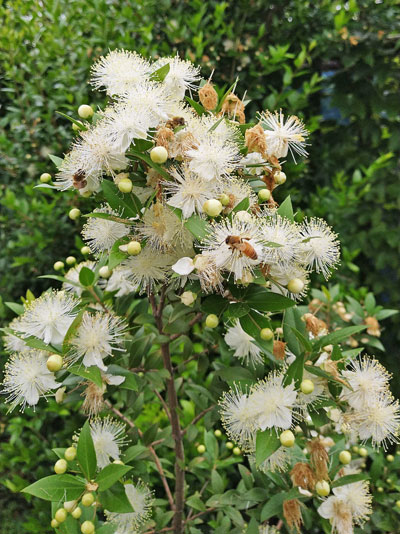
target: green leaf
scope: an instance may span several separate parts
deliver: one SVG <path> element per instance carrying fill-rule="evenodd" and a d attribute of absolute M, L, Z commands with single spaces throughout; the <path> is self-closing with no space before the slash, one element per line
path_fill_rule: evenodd
<path fill-rule="evenodd" d="M 322 377 L 339 385 L 342 387 L 345 385 L 343 383 L 337 380 L 330 374 L 325 371 L 319 367 L 311 365 L 305 365 L 304 367 L 308 372 L 317 376 Z"/>
<path fill-rule="evenodd" d="M 273 354 L 273 339 L 269 340 L 263 340 L 260 336 L 261 329 L 266 328 L 271 328 L 271 324 L 270 320 L 258 313 L 254 311 L 250 311 L 247 315 L 241 316 L 239 320 L 241 325 L 243 329 L 247 334 L 251 335 L 253 339 L 252 343 L 257 346 L 271 359 L 275 361 Z"/>
<path fill-rule="evenodd" d="M 78 442 L 77 447 L 77 460 L 87 480 L 92 480 L 95 476 L 97 464 L 96 458 L 96 454 L 91 433 L 90 427 L 89 420 L 87 420 L 84 425 L 80 433 Z"/>
<path fill-rule="evenodd" d="M 67 353 L 69 349 L 69 343 L 71 339 L 75 334 L 78 328 L 81 323 L 83 315 L 85 311 L 85 307 L 79 311 L 79 312 L 71 324 L 65 336 L 64 335 L 63 346 L 63 353 Z M 73 374 L 77 374 L 79 373 L 75 373 Z"/>
<path fill-rule="evenodd" d="M 363 330 L 367 329 L 367 325 L 357 325 L 343 328 L 332 333 L 317 339 L 313 345 L 313 350 L 317 352 L 320 348 L 330 344 L 336 344 Z"/>
<path fill-rule="evenodd" d="M 131 466 L 115 464 L 109 464 L 100 471 L 95 480 L 99 486 L 97 491 L 102 492 L 110 488 L 116 482 L 132 469 L 134 468 Z"/>
<path fill-rule="evenodd" d="M 16 303 L 12 302 L 4 302 L 5 305 L 12 310 L 15 314 L 20 315 L 21 315 L 24 313 L 25 309 L 23 305 L 21 304 Z"/>
<path fill-rule="evenodd" d="M 225 312 L 225 316 L 228 318 L 240 318 L 249 313 L 250 309 L 246 304 L 242 303 L 230 303 L 227 308 Z"/>
<path fill-rule="evenodd" d="M 207 113 L 207 112 L 203 106 L 201 104 L 186 96 L 185 97 L 186 101 L 190 104 L 200 117 L 203 114 Z"/>
<path fill-rule="evenodd" d="M 220 100 L 218 104 L 216 109 L 216 113 L 218 113 L 221 109 L 226 98 L 231 92 L 235 90 L 238 81 L 238 77 L 228 89 Z"/>
<path fill-rule="evenodd" d="M 197 215 L 193 215 L 184 222 L 184 226 L 199 240 L 204 239 L 208 234 L 210 229 L 209 224 L 206 220 Z"/>
<path fill-rule="evenodd" d="M 85 489 L 85 483 L 74 476 L 69 474 L 63 474 L 59 475 L 53 475 L 43 478 L 23 489 L 22 492 L 27 493 L 36 497 L 49 501 L 66 501 L 78 499 Z"/>
<path fill-rule="evenodd" d="M 247 380 L 254 380 L 255 378 L 251 372 L 248 369 L 240 367 L 226 367 L 228 368 L 221 369 L 214 374 L 219 375 L 222 379 L 228 382 L 232 381 Z"/>
<path fill-rule="evenodd" d="M 297 389 L 299 387 L 302 380 L 304 368 L 304 356 L 300 355 L 296 357 L 295 361 L 291 363 L 286 372 L 284 380 L 284 385 L 289 385 L 294 380 Z"/>
<path fill-rule="evenodd" d="M 79 275 L 79 281 L 84 287 L 88 287 L 92 286 L 95 279 L 95 274 L 92 270 L 87 267 L 83 266 L 80 270 Z"/>
<path fill-rule="evenodd" d="M 258 431 L 256 437 L 256 466 L 258 467 L 276 451 L 277 451 L 281 444 L 279 438 L 277 437 L 275 429 L 267 429 L 264 431 Z"/>
<path fill-rule="evenodd" d="M 246 534 L 259 534 L 259 525 L 256 519 L 253 517 L 250 521 L 247 528 Z"/>
<path fill-rule="evenodd" d="M 368 473 L 356 473 L 358 474 L 353 474 L 344 476 L 337 479 L 332 482 L 331 487 L 334 488 L 354 483 L 360 481 L 369 479 L 369 477 Z"/>
<path fill-rule="evenodd" d="M 288 219 L 292 222 L 294 222 L 294 217 L 292 204 L 290 194 L 283 202 L 278 209 L 277 212 L 279 215 Z"/>
<path fill-rule="evenodd" d="M 294 327 L 290 327 L 293 333 L 300 343 L 304 349 L 308 352 L 312 352 L 313 347 L 311 342 L 300 332 L 295 328 Z"/>
<path fill-rule="evenodd" d="M 49 157 L 54 164 L 56 165 L 57 169 L 61 169 L 60 168 L 63 162 L 63 159 L 57 156 L 50 154 Z"/>
<path fill-rule="evenodd" d="M 100 370 L 97 366 L 85 367 L 81 364 L 76 364 L 68 368 L 68 371 L 73 374 L 81 377 L 85 379 L 85 380 L 89 380 L 95 383 L 98 387 L 102 387 L 103 383 Z"/>
<path fill-rule="evenodd" d="M 82 122 L 77 120 L 66 114 L 58 111 L 56 111 L 57 114 L 68 120 L 72 123 L 76 125 L 79 130 L 86 131 L 87 129 L 87 127 Z"/>
<path fill-rule="evenodd" d="M 170 71 L 170 65 L 171 64 L 167 63 L 155 71 L 150 75 L 150 80 L 162 83 Z"/>
<path fill-rule="evenodd" d="M 30 347 L 41 350 L 54 353 L 61 354 L 60 351 L 50 345 L 45 344 L 42 340 L 32 336 L 28 338 L 23 338 L 24 342 Z"/>
<path fill-rule="evenodd" d="M 157 164 L 153 162 L 148 154 L 145 154 L 131 147 L 127 153 L 126 154 L 127 157 L 131 156 L 131 159 L 137 158 L 142 160 L 143 161 L 148 165 L 153 168 L 161 175 L 167 180 L 170 181 L 171 177 L 168 173 L 162 166 Z"/>
<path fill-rule="evenodd" d="M 201 310 L 207 313 L 213 313 L 219 315 L 227 308 L 229 304 L 227 300 L 220 295 L 215 294 L 207 297 L 202 300 L 201 305 Z"/>
<path fill-rule="evenodd" d="M 283 502 L 289 500 L 302 497 L 297 488 L 293 488 L 289 491 L 282 492 L 271 497 L 268 501 L 264 506 L 261 512 L 261 521 L 265 521 L 269 519 L 274 516 L 281 514 L 282 510 Z"/>
<path fill-rule="evenodd" d="M 81 284 L 78 283 L 61 276 L 57 275 L 42 275 L 37 278 L 50 279 L 56 280 L 58 281 L 69 284 L 76 287 L 82 287 Z"/>
<path fill-rule="evenodd" d="M 103 508 L 111 512 L 118 513 L 130 513 L 135 512 L 127 497 L 125 491 L 123 484 L 118 484 L 109 489 L 102 492 L 101 499 L 101 503 Z"/>
<path fill-rule="evenodd" d="M 118 187 L 110 180 L 103 180 L 101 183 L 102 190 L 105 198 L 112 209 L 116 211 L 120 215 L 126 217 L 134 217 L 138 214 L 137 207 L 132 198 L 131 194 L 125 194 L 119 191 Z"/>
<path fill-rule="evenodd" d="M 282 295 L 271 292 L 259 286 L 252 286 L 247 291 L 243 300 L 247 304 L 251 307 L 259 311 L 267 312 L 269 311 L 273 312 L 280 311 L 295 305 L 294 301 Z"/>
<path fill-rule="evenodd" d="M 216 469 L 213 469 L 211 473 L 211 487 L 213 492 L 217 494 L 223 493 L 224 489 L 224 484 L 223 480 L 221 476 L 217 471 Z"/>
<path fill-rule="evenodd" d="M 108 261 L 108 266 L 111 271 L 113 269 L 128 257 L 126 253 L 120 251 L 119 246 L 124 244 L 128 242 L 129 239 L 125 238 L 124 238 L 117 240 L 112 247 L 109 254 Z"/>
<path fill-rule="evenodd" d="M 293 307 L 285 310 L 283 324 L 284 338 L 287 343 L 288 348 L 296 355 L 300 355 L 302 352 L 301 346 L 298 339 L 294 333 L 293 328 L 300 332 L 304 336 L 306 336 L 305 322 L 301 320 L 302 314 L 297 306 Z"/>
<path fill-rule="evenodd" d="M 233 212 L 243 211 L 247 211 L 250 205 L 249 200 L 247 197 L 237 204 L 233 210 Z"/>

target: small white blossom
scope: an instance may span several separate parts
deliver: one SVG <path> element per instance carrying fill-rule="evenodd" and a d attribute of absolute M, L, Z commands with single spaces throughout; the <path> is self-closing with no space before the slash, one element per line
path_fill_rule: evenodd
<path fill-rule="evenodd" d="M 34 336 L 41 339 L 47 344 L 60 345 L 63 341 L 64 337 L 67 332 L 77 313 L 75 309 L 78 301 L 71 295 L 63 291 L 50 291 L 26 305 L 25 313 L 20 318 L 19 324 L 17 326 L 17 332 L 21 333 L 23 337 Z"/>
<path fill-rule="evenodd" d="M 106 290 L 110 292 L 116 291 L 115 297 L 120 297 L 136 292 L 137 286 L 129 278 L 130 274 L 130 270 L 126 267 L 120 265 L 113 269 L 111 276 L 107 281 Z"/>
<path fill-rule="evenodd" d="M 4 345 L 6 352 L 11 353 L 22 352 L 29 348 L 29 347 L 24 340 L 10 332 L 9 332 L 4 335 L 3 340 Z M 8 327 L 12 331 L 18 332 L 18 326 L 20 321 L 20 317 L 15 317 L 11 322 Z"/>
<path fill-rule="evenodd" d="M 140 289 L 143 291 L 156 282 L 161 282 L 165 280 L 172 263 L 174 261 L 170 254 L 159 253 L 155 254 L 151 248 L 146 246 L 139 255 L 131 257 L 120 265 L 127 271 L 128 279 L 136 290 Z"/>
<path fill-rule="evenodd" d="M 258 469 L 264 473 L 273 472 L 282 472 L 286 471 L 289 465 L 291 460 L 290 455 L 287 448 L 283 447 L 279 447 L 275 452 L 271 454 L 268 458 L 261 463 Z"/>
<path fill-rule="evenodd" d="M 88 311 L 83 314 L 82 320 L 74 336 L 70 341 L 71 350 L 69 356 L 69 361 L 74 362 L 83 357 L 82 363 L 85 367 L 96 366 L 105 372 L 108 368 L 104 365 L 103 361 L 107 356 L 111 356 L 113 350 L 122 350 L 121 345 L 123 340 L 123 336 L 126 326 L 122 319 L 112 315 L 99 312 L 92 316 Z"/>
<path fill-rule="evenodd" d="M 225 142 L 210 134 L 199 141 L 196 146 L 187 150 L 185 155 L 189 160 L 189 169 L 199 175 L 206 181 L 217 180 L 225 176 L 226 177 L 239 166 L 240 159 L 238 146 L 232 142 Z"/>
<path fill-rule="evenodd" d="M 376 395 L 372 394 L 372 399 L 361 409 L 354 411 L 351 421 L 352 425 L 356 428 L 361 440 L 366 440 L 371 439 L 373 445 L 386 447 L 387 443 L 397 443 L 400 426 L 400 409 L 398 401 L 393 399 L 389 392 L 382 392 Z"/>
<path fill-rule="evenodd" d="M 168 63 L 170 67 L 169 71 L 164 80 L 163 83 L 171 94 L 177 99 L 183 99 L 187 89 L 195 89 L 196 87 L 195 83 L 200 79 L 199 71 L 200 71 L 199 67 L 195 67 L 190 61 L 183 60 L 177 56 L 173 57 L 159 58 L 152 66 L 152 71 L 154 72 Z"/>
<path fill-rule="evenodd" d="M 62 286 L 64 290 L 69 291 L 74 294 L 78 296 L 82 294 L 83 289 L 79 285 L 79 275 L 83 266 L 89 269 L 94 272 L 96 266 L 96 262 L 89 260 L 82 262 L 68 270 L 64 277 L 70 282 L 64 282 Z"/>
<path fill-rule="evenodd" d="M 310 268 L 314 268 L 318 273 L 322 272 L 326 279 L 330 276 L 330 269 L 334 267 L 339 261 L 340 255 L 339 243 L 336 235 L 326 223 L 324 220 L 312 218 L 301 225 L 300 232 L 302 240 L 301 248 L 304 256 L 303 260 Z"/>
<path fill-rule="evenodd" d="M 96 418 L 90 422 L 91 435 L 96 453 L 97 463 L 98 468 L 102 469 L 102 468 L 111 463 L 110 457 L 113 460 L 120 460 L 120 449 L 125 443 L 125 438 L 124 434 L 126 426 L 110 417 Z"/>
<path fill-rule="evenodd" d="M 140 482 L 136 485 L 129 483 L 124 485 L 126 495 L 134 511 L 130 513 L 112 513 L 106 511 L 107 521 L 111 523 L 115 529 L 113 534 L 134 534 L 139 526 L 149 517 L 153 500 L 151 491 L 149 489 L 144 483 Z"/>
<path fill-rule="evenodd" d="M 127 235 L 130 231 L 127 225 L 108 219 L 94 217 L 90 217 L 85 225 L 83 226 L 82 233 L 83 238 L 93 252 L 98 254 L 105 251 L 109 251 L 117 240 Z M 120 216 L 117 212 L 113 210 L 107 205 L 103 205 L 102 207 L 94 210 L 95 213 L 111 215 L 116 217 Z"/>
<path fill-rule="evenodd" d="M 25 409 L 26 405 L 31 406 L 35 406 L 38 402 L 40 397 L 44 396 L 52 390 L 58 388 L 60 384 L 57 383 L 52 372 L 48 370 L 46 364 L 49 353 L 42 351 L 32 349 L 26 350 L 22 353 L 12 355 L 5 365 L 5 372 L 2 393 L 8 395 L 6 400 L 11 403 L 11 409 L 14 409 L 17 405 L 21 405 L 21 410 Z"/>
<path fill-rule="evenodd" d="M 252 404 L 249 400 L 248 395 L 241 390 L 240 386 L 236 385 L 229 392 L 225 392 L 222 398 L 219 402 L 222 423 L 229 437 L 246 451 L 250 450 L 254 450 L 254 439 L 256 430 L 255 419 L 255 415 Z"/>
<path fill-rule="evenodd" d="M 251 152 L 242 159 L 240 163 L 244 169 L 246 173 L 251 175 L 258 176 L 265 172 L 265 167 L 269 168 L 267 163 L 264 158 L 260 153 L 256 152 Z"/>
<path fill-rule="evenodd" d="M 305 148 L 306 144 L 305 140 L 308 136 L 308 132 L 301 120 L 294 116 L 290 116 L 285 120 L 284 116 L 281 111 L 273 113 L 268 111 L 260 114 L 261 123 L 264 129 L 267 145 L 267 155 L 279 158 L 286 157 L 289 150 L 294 158 L 294 152 L 302 156 L 307 156 L 307 152 Z"/>
<path fill-rule="evenodd" d="M 226 343 L 234 352 L 234 356 L 243 361 L 246 365 L 250 364 L 254 366 L 263 362 L 263 358 L 261 354 L 261 350 L 258 346 L 254 344 L 254 338 L 244 331 L 238 320 L 234 325 L 228 329 L 224 337 Z"/>
<path fill-rule="evenodd" d="M 277 263 L 282 266 L 286 267 L 290 264 L 299 261 L 301 252 L 300 249 L 300 238 L 298 226 L 290 221 L 286 218 L 277 215 L 265 218 L 262 230 L 265 248 L 265 263 Z"/>
<path fill-rule="evenodd" d="M 309 281 L 308 274 L 302 267 L 295 264 L 284 265 L 278 264 L 272 264 L 269 271 L 268 276 L 271 283 L 270 291 L 281 294 L 295 300 L 301 300 L 307 295 Z M 303 289 L 297 293 L 293 293 L 286 287 L 292 279 L 298 279 L 302 281 L 304 285 Z"/>

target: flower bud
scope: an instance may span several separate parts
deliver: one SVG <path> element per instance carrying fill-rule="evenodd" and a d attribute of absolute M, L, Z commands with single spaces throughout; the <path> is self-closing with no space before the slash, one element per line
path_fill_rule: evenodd
<path fill-rule="evenodd" d="M 63 269 L 64 267 L 64 263 L 62 261 L 58 261 L 56 262 L 55 262 L 53 266 L 54 270 L 59 271 Z"/>
<path fill-rule="evenodd" d="M 296 294 L 301 292 L 304 288 L 304 283 L 301 279 L 297 278 L 293 278 L 295 279 L 291 279 L 287 285 L 287 289 L 292 293 Z"/>
<path fill-rule="evenodd" d="M 346 465 L 350 463 L 352 458 L 350 452 L 346 450 L 344 450 L 340 452 L 339 457 L 339 461 L 344 465 Z"/>
<path fill-rule="evenodd" d="M 236 219 L 237 219 L 242 222 L 250 222 L 252 221 L 252 217 L 250 213 L 244 210 L 240 211 L 239 210 L 236 214 Z"/>
<path fill-rule="evenodd" d="M 75 123 L 72 123 L 72 130 L 76 132 L 81 130 L 82 128 L 80 127 L 84 125 L 83 124 L 81 121 L 77 121 L 78 123 L 79 124 Z"/>
<path fill-rule="evenodd" d="M 109 268 L 108 266 L 104 266 L 99 269 L 99 276 L 102 278 L 107 279 L 111 276 L 112 272 Z"/>
<path fill-rule="evenodd" d="M 66 259 L 67 266 L 68 265 L 72 265 L 76 263 L 76 258 L 73 256 L 68 256 Z"/>
<path fill-rule="evenodd" d="M 59 523 L 56 519 L 52 519 L 51 523 L 50 524 L 52 528 L 57 528 L 59 525 Z"/>
<path fill-rule="evenodd" d="M 95 499 L 93 494 L 89 492 L 90 493 L 85 493 L 82 497 L 82 498 L 81 502 L 83 506 L 88 507 L 92 505 Z"/>
<path fill-rule="evenodd" d="M 86 119 L 87 119 L 93 116 L 94 112 L 92 107 L 88 105 L 84 105 L 84 104 L 78 107 L 78 114 L 81 118 Z"/>
<path fill-rule="evenodd" d="M 232 454 L 239 456 L 241 453 L 241 449 L 238 447 L 234 447 L 232 452 L 234 453 Z"/>
<path fill-rule="evenodd" d="M 302 381 L 300 385 L 301 392 L 307 395 L 312 393 L 313 392 L 315 387 L 313 381 L 309 379 L 306 379 Z"/>
<path fill-rule="evenodd" d="M 211 328 L 215 328 L 218 326 L 219 322 L 219 321 L 218 317 L 214 314 L 209 314 L 206 318 L 205 323 L 206 327 Z"/>
<path fill-rule="evenodd" d="M 228 449 L 232 449 L 234 448 L 234 444 L 232 442 L 228 441 L 227 443 L 226 441 L 226 448 Z"/>
<path fill-rule="evenodd" d="M 134 255 L 134 256 L 138 255 L 141 251 L 142 250 L 140 242 L 136 241 L 132 241 L 128 243 L 127 248 L 127 253 L 130 255 Z"/>
<path fill-rule="evenodd" d="M 66 387 L 64 386 L 65 387 L 58 388 L 55 394 L 55 397 L 56 403 L 60 404 L 63 402 L 65 395 Z"/>
<path fill-rule="evenodd" d="M 191 306 L 195 301 L 197 297 L 198 296 L 194 293 L 190 291 L 185 291 L 180 297 L 182 303 L 187 306 Z"/>
<path fill-rule="evenodd" d="M 363 457 L 367 457 L 368 456 L 368 452 L 366 448 L 362 447 L 361 447 L 358 452 L 359 452 L 359 455 Z"/>
<path fill-rule="evenodd" d="M 150 152 L 150 157 L 153 162 L 158 164 L 162 164 L 166 162 L 168 158 L 168 153 L 165 147 L 161 146 L 158 146 L 153 148 Z"/>
<path fill-rule="evenodd" d="M 206 450 L 206 447 L 202 444 L 200 444 L 197 448 L 197 450 L 199 454 L 203 454 Z"/>
<path fill-rule="evenodd" d="M 124 465 L 124 462 L 118 459 L 116 460 L 115 461 L 114 459 L 113 464 L 121 465 Z"/>
<path fill-rule="evenodd" d="M 222 436 L 222 434 L 221 430 L 217 429 L 214 431 L 214 435 L 218 438 Z"/>
<path fill-rule="evenodd" d="M 133 185 L 132 181 L 128 178 L 124 178 L 119 181 L 117 186 L 119 190 L 123 193 L 129 193 L 132 191 Z"/>
<path fill-rule="evenodd" d="M 66 511 L 71 513 L 75 507 L 76 505 L 76 501 L 74 500 L 72 501 L 70 501 L 64 502 L 64 508 Z"/>
<path fill-rule="evenodd" d="M 64 453 L 64 456 L 67 461 L 72 461 L 75 459 L 77 452 L 76 448 L 72 446 L 66 449 Z"/>
<path fill-rule="evenodd" d="M 223 208 L 222 204 L 219 200 L 215 199 L 208 199 L 203 205 L 203 210 L 208 216 L 213 217 L 217 217 L 221 212 Z"/>
<path fill-rule="evenodd" d="M 83 255 L 87 255 L 91 253 L 91 251 L 90 247 L 86 246 L 83 246 L 80 250 L 80 251 Z"/>
<path fill-rule="evenodd" d="M 400 508 L 400 500 L 397 500 L 396 503 L 395 502 L 397 508 Z M 379 491 L 379 488 L 378 489 Z"/>
<path fill-rule="evenodd" d="M 281 433 L 279 438 L 281 443 L 284 447 L 292 447 L 295 443 L 295 437 L 292 431 L 288 430 L 286 430 Z"/>
<path fill-rule="evenodd" d="M 261 202 L 264 202 L 270 200 L 271 194 L 270 190 L 265 188 L 263 189 L 261 189 L 258 193 L 258 197 Z"/>
<path fill-rule="evenodd" d="M 60 459 L 55 463 L 54 468 L 54 470 L 56 474 L 63 474 L 66 472 L 67 468 L 67 463 L 65 459 Z"/>
<path fill-rule="evenodd" d="M 52 372 L 56 372 L 60 370 L 62 367 L 63 363 L 63 359 L 60 355 L 56 354 L 52 354 L 47 360 L 46 365 L 48 370 Z"/>
<path fill-rule="evenodd" d="M 40 182 L 45 183 L 47 183 L 51 181 L 52 177 L 49 173 L 42 173 L 40 177 Z"/>
<path fill-rule="evenodd" d="M 273 339 L 274 335 L 272 330 L 269 328 L 262 328 L 260 332 L 260 336 L 262 340 L 268 341 L 272 339 Z"/>
<path fill-rule="evenodd" d="M 315 486 L 316 491 L 319 496 L 325 497 L 329 495 L 330 491 L 330 486 L 327 481 L 321 480 L 323 481 L 318 481 Z"/>
<path fill-rule="evenodd" d="M 224 193 L 220 195 L 219 200 L 223 206 L 228 206 L 230 202 L 230 199 L 228 195 Z"/>
<path fill-rule="evenodd" d="M 81 517 L 82 513 L 82 509 L 78 507 L 76 507 L 72 512 L 71 514 L 73 518 L 78 519 Z"/>
<path fill-rule="evenodd" d="M 93 534 L 95 530 L 95 529 L 94 525 L 92 521 L 84 521 L 81 526 L 81 530 L 82 534 Z"/>
<path fill-rule="evenodd" d="M 68 215 L 71 220 L 75 220 L 79 218 L 81 214 L 81 211 L 77 208 L 72 208 L 69 212 L 69 214 Z"/>
<path fill-rule="evenodd" d="M 390 454 L 386 456 L 386 460 L 389 462 L 393 462 L 394 460 L 394 456 Z"/>
<path fill-rule="evenodd" d="M 61 523 L 65 521 L 67 517 L 67 511 L 63 508 L 61 508 L 57 510 L 54 517 L 58 523 Z"/>
<path fill-rule="evenodd" d="M 284 172 L 280 171 L 279 171 L 274 174 L 274 180 L 277 185 L 280 185 L 286 182 L 286 175 Z"/>

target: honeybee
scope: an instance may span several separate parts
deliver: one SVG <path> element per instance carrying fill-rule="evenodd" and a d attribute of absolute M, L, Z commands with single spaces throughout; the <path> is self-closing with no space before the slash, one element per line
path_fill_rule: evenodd
<path fill-rule="evenodd" d="M 166 122 L 166 127 L 171 129 L 173 130 L 178 127 L 183 126 L 185 125 L 185 121 L 184 118 L 180 117 L 173 117 L 173 118 Z"/>
<path fill-rule="evenodd" d="M 254 248 L 248 241 L 250 238 L 231 235 L 226 238 L 225 242 L 231 250 L 239 250 L 242 254 L 255 261 L 258 257 L 256 250 Z"/>
<path fill-rule="evenodd" d="M 81 169 L 79 169 L 73 176 L 73 185 L 75 189 L 82 189 L 87 186 L 87 182 L 85 179 L 86 174 L 84 173 L 86 172 Z"/>

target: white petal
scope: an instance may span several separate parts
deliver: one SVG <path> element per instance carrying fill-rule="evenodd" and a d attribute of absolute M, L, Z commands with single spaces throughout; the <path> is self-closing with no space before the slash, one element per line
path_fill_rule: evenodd
<path fill-rule="evenodd" d="M 184 257 L 180 259 L 171 267 L 173 271 L 180 275 L 189 275 L 194 269 L 195 268 L 194 263 L 192 258 L 186 257 Z"/>

